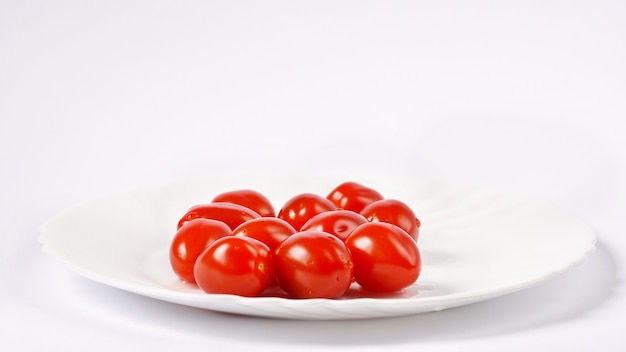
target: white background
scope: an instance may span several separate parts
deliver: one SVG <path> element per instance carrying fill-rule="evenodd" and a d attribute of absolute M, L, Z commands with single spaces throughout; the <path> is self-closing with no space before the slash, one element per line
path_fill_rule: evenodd
<path fill-rule="evenodd" d="M 626 248 L 623 217 L 626 210 L 626 4 L 621 1 L 140 1 L 24 1 L 0 0 L 0 341 L 11 350 L 90 351 L 229 349 L 281 351 L 388 349 L 414 351 L 617 351 L 625 344 L 626 300 L 623 283 Z M 329 171 L 351 173 L 381 172 L 479 182 L 549 200 L 594 226 L 598 236 L 598 252 L 576 268 L 538 287 L 486 302 L 441 312 L 401 318 L 342 322 L 313 322 L 270 320 L 226 315 L 177 306 L 133 295 L 82 278 L 40 251 L 37 228 L 51 216 L 76 203 L 136 186 L 208 175 L 258 171 L 314 175 Z"/>

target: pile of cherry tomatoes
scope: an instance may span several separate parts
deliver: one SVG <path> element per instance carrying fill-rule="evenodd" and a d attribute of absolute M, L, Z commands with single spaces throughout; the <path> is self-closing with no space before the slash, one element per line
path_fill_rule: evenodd
<path fill-rule="evenodd" d="M 416 282 L 421 270 L 421 259 L 417 244 L 420 222 L 410 207 L 401 201 L 385 198 L 376 190 L 355 182 L 346 182 L 339 185 L 325 197 L 311 193 L 299 194 L 288 200 L 277 214 L 268 198 L 254 190 L 237 190 L 219 194 L 209 203 L 192 206 L 180 219 L 170 249 L 170 262 L 174 272 L 184 281 L 197 284 L 204 292 L 215 294 L 231 294 L 250 297 L 259 295 L 273 285 L 277 285 L 291 298 L 339 298 L 345 294 L 354 281 L 366 291 L 381 293 L 399 291 Z"/>

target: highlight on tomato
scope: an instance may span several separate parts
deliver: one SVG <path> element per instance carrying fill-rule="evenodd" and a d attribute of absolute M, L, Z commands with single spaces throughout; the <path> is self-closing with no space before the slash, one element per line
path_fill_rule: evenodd
<path fill-rule="evenodd" d="M 419 230 L 421 223 L 411 208 L 403 202 L 393 199 L 387 199 L 374 202 L 365 207 L 360 213 L 370 222 L 383 222 L 393 224 L 405 230 L 416 242 L 419 236 Z"/>
<path fill-rule="evenodd" d="M 171 243 L 169 252 L 170 264 L 176 275 L 183 280 L 190 283 L 195 283 L 193 268 L 198 256 L 210 245 L 218 239 L 232 234 L 230 228 L 224 223 L 220 221 L 210 219 L 198 218 L 184 224 L 176 233 Z"/>
<path fill-rule="evenodd" d="M 376 201 L 384 199 L 384 197 L 376 190 L 356 182 L 344 182 L 336 187 L 325 197 L 330 200 L 339 209 L 351 210 L 358 213 L 368 205 Z"/>
<path fill-rule="evenodd" d="M 286 239 L 297 231 L 289 223 L 279 218 L 261 217 L 262 218 L 253 219 L 246 221 L 233 230 L 232 235 L 235 236 L 245 236 L 257 239 L 266 244 L 272 252 Z"/>
<path fill-rule="evenodd" d="M 269 199 L 264 195 L 257 191 L 249 189 L 238 190 L 230 191 L 219 194 L 213 198 L 211 202 L 216 203 L 222 202 L 236 204 L 246 207 L 256 212 L 262 217 L 275 217 L 275 211 L 273 206 Z"/>
<path fill-rule="evenodd" d="M 204 292 L 214 294 L 230 294 L 249 297 L 257 296 L 268 288 L 275 280 L 274 265 L 269 247 L 260 241 L 250 237 L 242 236 L 226 236 L 215 241 L 198 257 L 194 266 L 194 274 L 197 284 Z"/>
<path fill-rule="evenodd" d="M 369 222 L 358 227 L 348 236 L 345 243 L 350 252 L 354 266 L 354 277 L 357 283 L 366 290 L 377 292 L 396 292 L 413 284 L 419 276 L 421 271 L 421 256 L 415 241 L 402 229 L 395 225 L 381 222 Z"/>
<path fill-rule="evenodd" d="M 331 210 L 315 215 L 310 219 L 301 227 L 301 231 L 309 230 L 320 231 L 332 234 L 344 241 L 351 232 L 353 230 L 359 225 L 369 222 L 366 218 L 360 214 L 347 210 Z"/>
<path fill-rule="evenodd" d="M 303 231 L 295 234 L 286 239 L 277 249 L 275 255 L 276 278 L 280 287 L 291 297 L 300 298 L 338 298 L 345 294 L 351 285 L 353 274 L 352 275 L 353 266 L 350 254 L 345 244 L 337 236 L 319 231 Z"/>
<path fill-rule="evenodd" d="M 290 223 L 298 232 L 304 224 L 304 223 L 314 216 L 320 213 L 336 209 L 335 205 L 327 199 L 319 195 L 311 193 L 303 193 L 295 196 L 288 200 L 281 209 L 277 217 Z"/>
<path fill-rule="evenodd" d="M 261 217 L 258 213 L 248 208 L 241 205 L 223 202 L 225 203 L 211 203 L 195 205 L 188 210 L 178 222 L 178 228 L 179 228 L 189 221 L 198 218 L 203 218 L 221 221 L 228 225 L 232 230 L 244 222 L 252 219 Z"/>

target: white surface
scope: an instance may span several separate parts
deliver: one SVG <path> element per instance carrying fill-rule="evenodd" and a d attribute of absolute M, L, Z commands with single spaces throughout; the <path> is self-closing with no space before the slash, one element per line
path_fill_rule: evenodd
<path fill-rule="evenodd" d="M 90 201 L 63 211 L 48 221 L 40 228 L 43 250 L 84 276 L 105 284 L 145 296 L 193 307 L 252 316 L 306 320 L 329 320 L 392 317 L 437 311 L 482 301 L 532 287 L 570 269 L 595 251 L 596 236 L 591 228 L 576 217 L 566 214 L 545 202 L 496 191 L 487 187 L 389 176 L 370 179 L 356 175 L 351 179 L 373 187 L 392 199 L 401 199 L 419 213 L 422 224 L 419 245 L 424 264 L 418 282 L 397 294 L 373 296 L 361 291 L 355 283 L 343 299 L 291 299 L 267 294 L 262 297 L 240 297 L 232 295 L 207 295 L 195 286 L 182 283 L 171 269 L 168 255 L 175 225 L 189 207 L 207 202 L 222 192 L 239 189 L 256 189 L 281 204 L 294 195 L 307 192 L 325 195 L 346 179 L 340 177 L 301 177 L 276 175 L 237 177 L 225 175 L 197 180 L 142 187 Z"/>
<path fill-rule="evenodd" d="M 12 350 L 101 351 L 142 349 L 160 351 L 214 348 L 245 350 L 372 350 L 393 348 L 399 351 L 487 351 L 622 350 L 626 297 L 622 283 L 626 243 L 622 216 L 626 211 L 626 98 L 626 5 L 621 1 L 445 1 L 431 2 L 407 1 L 227 2 L 115 1 L 99 2 L 0 1 L 0 231 L 0 310 L 0 337 Z M 548 200 L 594 227 L 598 236 L 598 251 L 580 266 L 537 287 L 497 299 L 460 308 L 403 318 L 345 322 L 299 322 L 238 317 L 186 308 L 134 295 L 83 279 L 41 252 L 36 228 L 54 214 L 77 203 L 138 185 L 230 172 L 246 173 L 257 169 L 314 176 L 321 171 L 372 173 L 378 171 L 425 178 L 431 177 L 483 183 Z"/>

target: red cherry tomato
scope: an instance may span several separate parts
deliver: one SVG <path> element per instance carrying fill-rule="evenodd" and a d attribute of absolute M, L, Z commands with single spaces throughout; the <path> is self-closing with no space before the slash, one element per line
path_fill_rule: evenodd
<path fill-rule="evenodd" d="M 316 194 L 308 193 L 304 193 L 295 196 L 286 202 L 282 209 L 279 212 L 278 217 L 290 223 L 295 229 L 299 231 L 303 224 L 312 217 L 320 213 L 336 209 L 335 205 L 332 202 L 325 198 Z"/>
<path fill-rule="evenodd" d="M 357 283 L 367 290 L 375 292 L 396 292 L 414 283 L 419 276 L 421 269 L 421 257 L 415 241 L 402 229 L 392 224 L 379 222 L 371 222 L 358 226 L 348 237 L 345 243 L 351 253 L 354 264 L 354 277 Z"/>
<path fill-rule="evenodd" d="M 332 210 L 315 215 L 302 226 L 301 231 L 311 230 L 327 232 L 336 236 L 344 241 L 351 231 L 359 225 L 369 222 L 364 216 L 349 210 Z"/>
<path fill-rule="evenodd" d="M 231 203 L 241 205 L 251 209 L 263 217 L 275 217 L 275 211 L 269 199 L 262 194 L 254 190 L 242 189 L 244 190 L 238 190 L 221 193 L 212 200 L 213 203 L 222 202 Z"/>
<path fill-rule="evenodd" d="M 336 298 L 342 296 L 348 289 L 352 281 L 352 263 L 349 251 L 344 243 L 334 235 L 317 231 L 303 231 L 295 234 L 283 241 L 276 251 L 274 261 L 276 268 L 276 276 L 279 286 L 292 297 L 301 298 Z"/>
<path fill-rule="evenodd" d="M 339 185 L 328 194 L 326 198 L 333 202 L 338 209 L 350 210 L 359 213 L 364 207 L 373 202 L 384 199 L 382 195 L 376 190 L 355 182 L 346 182 Z"/>
<path fill-rule="evenodd" d="M 218 220 L 227 224 L 232 230 L 245 221 L 256 218 L 260 218 L 260 215 L 254 211 L 246 207 L 237 204 L 227 203 L 211 203 L 207 204 L 202 204 L 194 206 L 188 210 L 186 214 L 178 221 L 178 229 L 188 221 L 198 218 L 204 218 Z"/>
<path fill-rule="evenodd" d="M 194 264 L 198 256 L 211 244 L 218 239 L 230 235 L 231 231 L 229 227 L 221 221 L 199 218 L 188 222 L 177 231 L 171 243 L 169 255 L 171 267 L 176 274 L 183 280 L 191 283 L 195 283 L 193 271 Z"/>
<path fill-rule="evenodd" d="M 280 243 L 297 231 L 291 225 L 283 220 L 278 218 L 262 217 L 261 218 L 253 219 L 246 221 L 233 230 L 232 235 L 237 236 L 246 236 L 257 239 L 264 243 L 269 247 L 271 252 L 274 252 Z"/>
<path fill-rule="evenodd" d="M 403 229 L 416 241 L 417 241 L 419 234 L 419 228 L 421 224 L 410 207 L 401 201 L 389 199 L 373 202 L 362 210 L 361 213 L 369 222 L 384 222 L 393 224 Z"/>
<path fill-rule="evenodd" d="M 205 293 L 220 294 L 230 294 L 250 297 L 257 296 L 269 287 L 275 281 L 275 275 L 271 252 L 265 244 L 253 238 L 242 236 L 227 236 L 217 240 L 206 249 L 198 258 L 194 267 L 194 274 L 198 285 Z"/>

